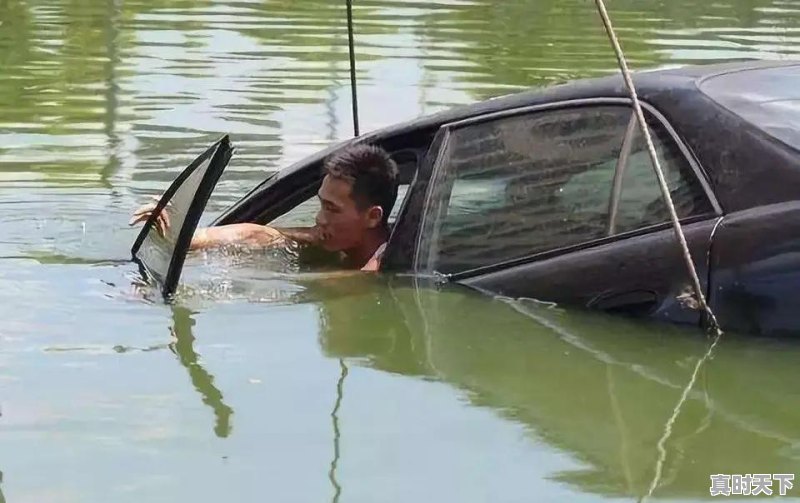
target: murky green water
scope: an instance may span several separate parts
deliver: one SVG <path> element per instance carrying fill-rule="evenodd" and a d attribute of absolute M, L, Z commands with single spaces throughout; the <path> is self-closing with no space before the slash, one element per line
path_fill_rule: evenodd
<path fill-rule="evenodd" d="M 800 473 L 800 344 L 727 336 L 697 372 L 696 384 L 681 398 L 709 344 L 700 333 L 476 296 L 456 289 L 438 292 L 404 279 L 353 278 L 345 280 L 279 275 L 250 258 L 203 256 L 189 265 L 187 286 L 177 306 L 167 307 L 135 287 L 136 270 L 127 260 L 135 232 L 126 226 L 128 214 L 146 195 L 162 190 L 187 160 L 222 133 L 231 133 L 238 152 L 212 199 L 207 219 L 218 213 L 268 173 L 351 134 L 343 1 L 103 0 L 0 0 L 0 488 L 0 502 L 216 501 L 467 502 L 558 501 L 653 497 L 677 500 L 707 498 L 712 473 Z M 521 88 L 611 72 L 615 62 L 588 0 L 356 1 L 362 128 L 369 129 Z M 737 58 L 791 58 L 800 55 L 800 0 L 649 1 L 615 0 L 609 5 L 634 68 L 645 68 Z"/>

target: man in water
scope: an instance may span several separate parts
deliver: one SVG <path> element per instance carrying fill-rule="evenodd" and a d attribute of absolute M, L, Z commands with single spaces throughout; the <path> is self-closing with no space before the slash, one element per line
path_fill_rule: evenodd
<path fill-rule="evenodd" d="M 343 256 L 343 263 L 347 268 L 368 271 L 377 271 L 389 236 L 388 218 L 397 196 L 397 166 L 386 151 L 379 147 L 370 145 L 354 145 L 343 149 L 324 161 L 324 178 L 317 195 L 321 203 L 315 226 L 306 228 L 278 228 L 250 223 L 243 223 L 197 229 L 191 243 L 191 250 L 231 245 L 262 247 L 280 245 L 293 240 L 300 244 L 318 247 L 331 252 L 340 252 Z M 156 204 L 148 204 L 138 209 L 131 220 L 130 225 L 146 221 Z M 155 222 L 161 232 L 169 226 L 169 218 L 162 213 Z"/>

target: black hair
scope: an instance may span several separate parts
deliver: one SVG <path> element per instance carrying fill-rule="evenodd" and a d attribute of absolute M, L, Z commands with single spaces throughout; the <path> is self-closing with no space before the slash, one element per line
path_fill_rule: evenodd
<path fill-rule="evenodd" d="M 325 174 L 335 178 L 349 180 L 352 184 L 352 196 L 357 206 L 362 209 L 375 205 L 380 206 L 383 211 L 383 224 L 387 224 L 389 216 L 396 200 L 398 189 L 398 172 L 397 165 L 383 148 L 374 145 L 364 144 L 358 144 L 343 148 L 325 160 L 323 169 Z"/>

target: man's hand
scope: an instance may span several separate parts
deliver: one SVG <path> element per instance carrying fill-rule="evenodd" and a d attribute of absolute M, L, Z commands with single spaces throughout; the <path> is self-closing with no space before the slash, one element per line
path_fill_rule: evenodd
<path fill-rule="evenodd" d="M 143 223 L 147 221 L 155 209 L 160 199 L 158 196 L 151 196 L 154 202 L 145 204 L 139 207 L 133 214 L 129 222 L 130 227 L 139 223 Z M 165 236 L 167 231 L 170 227 L 170 221 L 166 206 L 159 214 L 156 219 L 155 222 L 156 229 L 161 236 Z"/>

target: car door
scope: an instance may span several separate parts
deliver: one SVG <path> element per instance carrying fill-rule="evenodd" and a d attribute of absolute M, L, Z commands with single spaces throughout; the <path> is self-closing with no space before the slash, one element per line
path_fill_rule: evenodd
<path fill-rule="evenodd" d="M 141 273 L 157 281 L 165 298 L 169 297 L 176 289 L 194 232 L 211 194 L 233 153 L 229 138 L 225 136 L 206 150 L 184 169 L 164 193 L 140 232 L 131 249 L 132 259 L 140 266 Z M 166 214 L 169 224 L 165 232 L 161 233 L 156 225 L 156 218 L 162 212 Z"/>
<path fill-rule="evenodd" d="M 697 324 L 701 317 L 692 304 L 690 282 L 645 145 L 626 99 L 596 99 L 520 109 L 476 118 L 445 126 L 430 174 L 417 240 L 414 267 L 417 273 L 442 275 L 451 280 L 482 291 L 513 297 L 523 297 Z M 657 151 L 702 284 L 705 289 L 708 275 L 707 261 L 711 232 L 721 212 L 697 163 L 662 117 L 650 107 L 646 111 Z"/>

